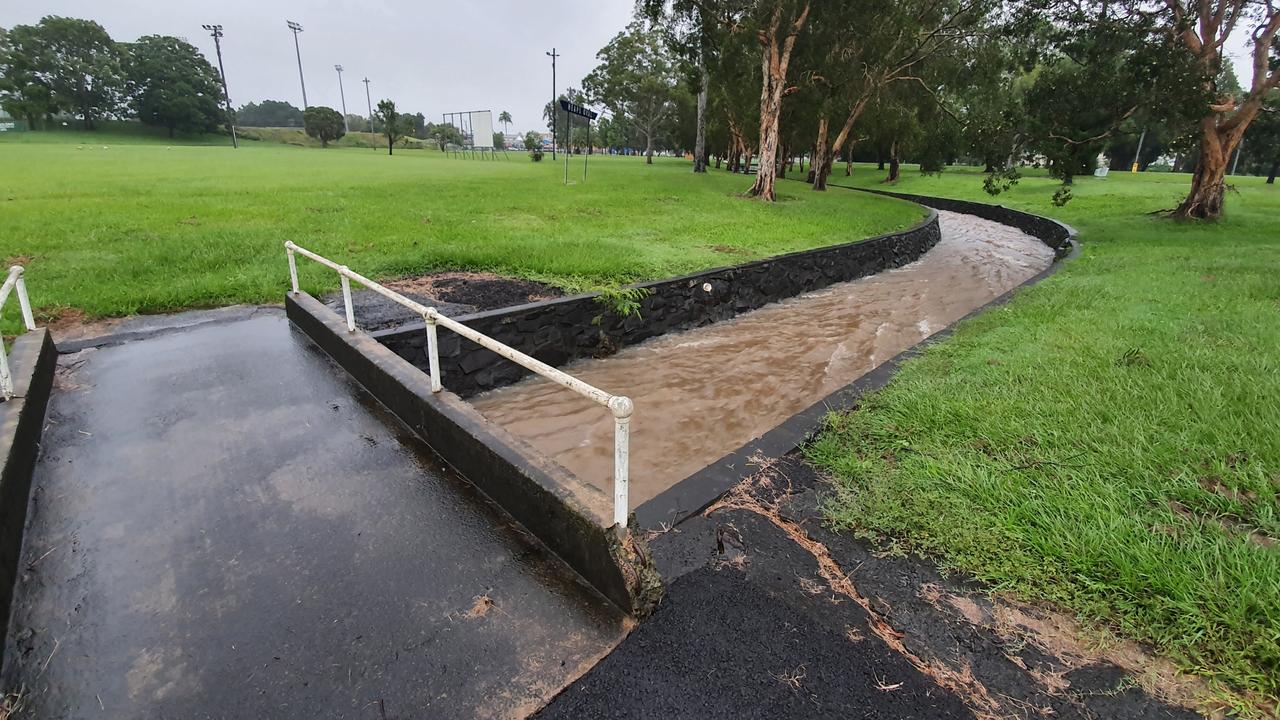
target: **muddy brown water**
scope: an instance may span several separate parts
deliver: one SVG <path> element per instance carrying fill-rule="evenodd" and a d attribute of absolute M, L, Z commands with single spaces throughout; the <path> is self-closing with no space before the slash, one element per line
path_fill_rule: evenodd
<path fill-rule="evenodd" d="M 1049 267 L 1054 252 L 1037 239 L 1011 227 L 967 215 L 940 211 L 941 241 L 922 258 L 908 266 L 782 301 L 721 323 L 659 337 L 602 359 L 581 360 L 562 368 L 574 376 L 614 394 L 628 395 L 636 405 L 631 427 L 631 506 L 635 507 L 960 318 Z M 613 460 L 613 422 L 608 410 L 541 378 L 535 377 L 473 398 L 478 410 L 585 480 L 611 493 Z"/>

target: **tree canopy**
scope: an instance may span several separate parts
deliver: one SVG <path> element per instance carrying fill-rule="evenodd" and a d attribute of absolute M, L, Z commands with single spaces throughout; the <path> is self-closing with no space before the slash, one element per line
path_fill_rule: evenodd
<path fill-rule="evenodd" d="M 313 106 L 307 108 L 304 114 L 304 127 L 307 135 L 321 141 L 323 147 L 327 147 L 329 143 L 337 140 L 344 136 L 346 131 L 342 115 L 337 110 L 322 106 Z"/>
<path fill-rule="evenodd" d="M 222 93 L 220 78 L 216 70 L 195 47 L 175 37 L 151 35 L 143 37 L 128 47 L 124 63 L 132 106 L 141 122 L 167 128 L 171 137 L 177 131 L 199 133 L 213 131 L 226 117 L 221 105 Z"/>

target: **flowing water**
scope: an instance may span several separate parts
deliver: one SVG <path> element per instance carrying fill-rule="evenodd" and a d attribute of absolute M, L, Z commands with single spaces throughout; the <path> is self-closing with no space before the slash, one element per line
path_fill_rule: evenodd
<path fill-rule="evenodd" d="M 918 261 L 907 266 L 782 301 L 718 324 L 660 336 L 603 359 L 583 359 L 562 369 L 610 393 L 628 395 L 636 406 L 631 425 L 631 503 L 634 507 L 770 429 L 906 349 L 1049 267 L 1054 252 L 1035 238 L 1008 226 L 958 213 L 940 212 L 941 241 Z M 609 411 L 576 394 L 536 376 L 472 399 L 478 410 L 585 480 L 611 493 L 613 424 Z"/>

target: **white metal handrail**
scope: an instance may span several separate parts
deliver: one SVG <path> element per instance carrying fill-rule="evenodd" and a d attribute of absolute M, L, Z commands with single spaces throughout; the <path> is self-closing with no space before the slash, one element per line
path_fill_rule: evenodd
<path fill-rule="evenodd" d="M 443 315 L 433 307 L 425 306 L 318 254 L 301 247 L 288 240 L 284 244 L 288 260 L 292 293 L 300 293 L 295 254 L 300 254 L 339 273 L 342 288 L 346 323 L 349 333 L 356 329 L 350 284 L 351 279 L 420 315 L 426 324 L 430 386 L 433 394 L 442 390 L 436 326 L 441 326 L 551 381 L 576 392 L 609 409 L 615 420 L 614 447 L 614 484 L 613 493 L 615 526 L 623 532 L 627 528 L 629 472 L 629 425 L 634 405 L 628 397 L 608 393 Z"/>
<path fill-rule="evenodd" d="M 15 265 L 10 268 L 4 281 L 0 288 L 0 313 L 11 291 L 16 290 L 23 319 L 26 330 L 35 330 L 36 328 L 23 276 L 24 270 L 22 266 Z M 5 401 L 14 397 L 14 385 L 7 358 L 2 341 L 0 341 L 0 393 Z"/>

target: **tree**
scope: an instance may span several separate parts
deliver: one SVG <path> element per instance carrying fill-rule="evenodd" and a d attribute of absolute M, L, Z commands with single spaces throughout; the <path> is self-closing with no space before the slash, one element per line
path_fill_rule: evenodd
<path fill-rule="evenodd" d="M 329 142 L 338 140 L 345 135 L 345 127 L 342 115 L 334 109 L 322 106 L 313 106 L 307 108 L 304 114 L 304 127 L 307 135 L 320 140 L 323 147 L 327 147 Z"/>
<path fill-rule="evenodd" d="M 395 103 L 389 99 L 383 99 L 378 103 L 375 112 L 375 116 L 382 126 L 383 131 L 388 141 L 388 155 L 393 154 L 394 143 L 406 134 L 406 124 L 404 118 L 397 113 Z"/>
<path fill-rule="evenodd" d="M 19 25 L 0 36 L 0 106 L 13 117 L 23 117 L 30 129 L 37 128 L 37 120 L 44 120 L 60 110 L 47 79 L 37 70 L 48 62 L 41 57 L 45 47 L 38 27 Z"/>
<path fill-rule="evenodd" d="M 241 125 L 249 127 L 304 127 L 304 112 L 286 101 L 265 100 L 260 103 L 250 102 L 236 111 L 236 120 Z"/>
<path fill-rule="evenodd" d="M 542 146 L 542 141 L 538 133 L 532 131 L 528 131 L 523 138 L 524 149 L 531 152 L 540 149 Z"/>
<path fill-rule="evenodd" d="M 1246 154 L 1256 159 L 1257 170 L 1266 173 L 1268 184 L 1275 184 L 1277 174 L 1280 169 L 1280 91 L 1272 91 L 1263 109 L 1250 127 L 1246 137 Z"/>
<path fill-rule="evenodd" d="M 79 114 L 86 129 L 92 129 L 96 118 L 112 115 L 121 107 L 125 82 L 119 49 L 102 26 L 92 21 L 46 15 L 35 27 L 35 35 L 41 49 L 30 58 L 35 76 L 49 88 L 53 107 L 57 110 L 66 110 Z"/>
<path fill-rule="evenodd" d="M 665 43 L 683 62 L 688 85 L 696 89 L 694 124 L 694 173 L 706 173 L 708 164 L 707 117 L 712 70 L 727 30 L 709 17 L 712 12 L 699 0 L 673 0 L 668 4 L 667 0 L 640 0 L 639 5 L 645 16 L 656 26 L 664 28 Z"/>
<path fill-rule="evenodd" d="M 465 138 L 457 127 L 448 123 L 437 124 L 429 123 L 425 126 L 424 133 L 425 138 L 433 140 L 437 144 L 439 151 L 444 152 L 450 144 L 461 145 L 465 143 Z"/>
<path fill-rule="evenodd" d="M 776 200 L 775 183 L 778 154 L 779 122 L 782 100 L 788 88 L 787 82 L 790 59 L 798 37 L 808 21 L 811 9 L 809 0 L 772 0 L 759 3 L 766 19 L 758 24 L 757 38 L 762 48 L 760 106 L 759 170 L 749 194 L 762 200 L 771 202 Z"/>
<path fill-rule="evenodd" d="M 134 109 L 141 122 L 166 128 L 171 138 L 176 131 L 203 133 L 213 131 L 226 117 L 221 105 L 222 91 L 219 74 L 195 47 L 175 37 L 151 35 L 143 37 L 129 46 L 124 62 Z"/>
<path fill-rule="evenodd" d="M 1226 186 L 1224 181 L 1230 158 L 1250 125 L 1261 111 L 1269 93 L 1280 86 L 1280 6 L 1270 0 L 1165 0 L 1169 28 L 1194 59 L 1200 71 L 1199 84 L 1207 98 L 1203 106 L 1204 113 L 1198 123 L 1200 156 L 1188 195 L 1173 213 L 1175 217 L 1211 219 L 1221 216 Z M 1238 25 L 1245 25 L 1251 41 L 1252 77 L 1242 96 L 1236 97 L 1221 92 L 1217 82 L 1224 65 L 1223 47 Z"/>
<path fill-rule="evenodd" d="M 665 46 L 659 41 L 656 33 L 638 21 L 630 24 L 596 54 L 600 63 L 582 82 L 589 101 L 603 105 L 615 116 L 628 118 L 630 126 L 644 139 L 646 163 L 651 164 L 656 140 L 669 131 L 675 119 L 675 92 L 677 81 L 674 62 Z"/>
<path fill-rule="evenodd" d="M 504 126 L 504 134 L 508 132 L 509 128 L 508 127 L 511 122 L 513 122 L 511 114 L 507 111 L 503 111 L 499 114 L 498 121 Z"/>
<path fill-rule="evenodd" d="M 505 150 L 506 148 L 505 142 L 506 142 L 504 133 L 494 132 L 492 138 L 493 146 L 495 150 L 500 149 Z"/>

